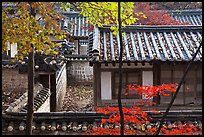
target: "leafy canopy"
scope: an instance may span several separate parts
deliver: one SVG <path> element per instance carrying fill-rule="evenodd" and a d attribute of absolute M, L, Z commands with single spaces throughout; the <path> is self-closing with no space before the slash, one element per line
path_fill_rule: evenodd
<path fill-rule="evenodd" d="M 44 54 L 57 54 L 56 47 L 61 46 L 51 41 L 52 40 L 48 37 L 51 35 L 55 36 L 60 39 L 65 37 L 67 33 L 61 30 L 60 31 L 60 27 L 56 21 L 63 18 L 53 10 L 54 3 L 48 2 L 6 2 L 6 4 L 15 4 L 14 8 L 12 7 L 7 7 L 2 9 L 2 52 L 8 51 L 7 50 L 7 46 L 8 42 L 11 43 L 17 43 L 17 55 L 15 56 L 15 60 L 17 60 L 22 59 L 28 55 L 28 53 L 32 51 L 31 44 L 35 45 L 34 46 L 34 52 Z M 39 17 L 35 16 L 35 17 L 30 14 L 31 8 L 31 7 L 35 9 L 37 15 L 41 15 Z M 39 19 L 42 23 L 43 21 L 44 26 L 43 26 L 39 24 Z"/>
<path fill-rule="evenodd" d="M 81 14 L 89 19 L 88 22 L 94 26 L 103 27 L 101 26 L 110 25 L 112 26 L 110 27 L 113 32 L 113 34 L 116 34 L 118 31 L 118 6 L 117 2 L 79 2 L 76 4 L 81 11 L 80 14 Z M 134 24 L 140 18 L 146 18 L 146 16 L 141 12 L 134 13 L 133 10 L 134 6 L 134 2 L 121 2 L 121 16 L 122 26 Z M 133 17 L 136 13 L 138 16 L 138 18 Z"/>

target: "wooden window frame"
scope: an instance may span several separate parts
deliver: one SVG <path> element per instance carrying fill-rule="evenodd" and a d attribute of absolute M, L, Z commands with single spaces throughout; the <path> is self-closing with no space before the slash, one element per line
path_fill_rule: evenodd
<path fill-rule="evenodd" d="M 141 84 L 142 86 L 142 71 L 147 70 L 153 70 L 151 69 L 137 68 L 138 69 L 133 68 L 135 69 L 124 69 L 123 72 L 123 78 L 125 73 L 126 84 L 128 80 L 128 74 L 131 73 L 138 72 L 139 74 L 138 82 L 140 86 Z M 117 70 L 114 70 L 111 72 L 112 76 L 112 81 L 111 79 L 112 85 L 112 97 L 113 101 L 115 99 L 117 99 L 116 95 L 114 91 L 114 90 L 116 86 L 115 85 L 116 73 L 118 73 Z M 122 96 L 122 99 L 132 99 L 130 98 L 123 98 Z M 141 100 L 142 99 L 142 95 L 140 99 L 135 99 L 137 100 Z M 131 98 L 134 99 L 136 98 Z"/>
<path fill-rule="evenodd" d="M 194 98 L 197 97 L 196 95 L 198 91 L 197 88 L 197 83 L 198 85 L 197 79 L 198 67 L 196 63 L 195 63 L 189 71 L 193 71 L 193 72 L 195 75 L 195 81 L 193 81 L 193 85 L 194 95 L 193 93 Z M 184 71 L 182 72 L 184 72 L 187 66 L 187 64 L 177 64 L 180 65 L 184 65 L 184 67 L 179 69 L 177 69 L 175 68 L 175 64 L 171 64 L 171 69 L 170 71 L 171 75 L 170 79 L 171 83 L 174 83 L 175 81 L 175 71 L 182 70 Z M 183 85 L 183 93 L 182 97 L 183 95 L 182 100 L 183 98 L 182 103 L 183 101 L 182 105 L 188 105 L 186 96 L 186 79 L 182 85 Z M 174 93 L 172 93 L 170 97 L 172 98 Z M 159 106 L 160 105 L 164 102 L 159 102 Z M 160 76 L 160 80 L 162 80 L 161 74 Z M 196 104 L 196 100 L 194 100 L 194 104 Z M 163 81 L 160 81 L 160 83 L 161 85 Z M 160 74 L 161 72 L 163 70 L 160 70 Z M 174 104 L 177 105 L 181 105 L 179 104 Z M 166 64 L 161 64 L 164 65 Z M 164 66 L 163 67 L 164 69 Z"/>

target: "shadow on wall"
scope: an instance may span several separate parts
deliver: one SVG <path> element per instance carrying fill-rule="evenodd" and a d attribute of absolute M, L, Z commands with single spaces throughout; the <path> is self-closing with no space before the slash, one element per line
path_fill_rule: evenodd
<path fill-rule="evenodd" d="M 85 83 L 89 84 L 93 82 L 93 67 L 89 66 L 89 62 L 82 61 L 84 62 L 79 61 L 77 62 L 68 62 L 67 65 L 67 84 L 74 84 L 81 83 Z"/>
<path fill-rule="evenodd" d="M 16 68 L 12 68 L 2 67 L 2 109 L 3 111 L 7 109 L 10 104 L 14 102 L 14 101 L 22 96 L 27 91 L 28 87 L 28 74 L 26 73 L 19 73 L 19 70 Z M 37 82 L 37 78 L 35 78 L 35 83 Z"/>

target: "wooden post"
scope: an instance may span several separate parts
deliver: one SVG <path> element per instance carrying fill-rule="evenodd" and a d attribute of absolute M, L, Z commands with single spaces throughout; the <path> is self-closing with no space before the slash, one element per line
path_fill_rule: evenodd
<path fill-rule="evenodd" d="M 53 75 L 50 75 L 50 90 L 51 94 L 50 99 L 50 112 L 56 112 L 56 79 L 55 74 L 51 74 Z"/>
<path fill-rule="evenodd" d="M 93 77 L 94 75 L 93 80 L 95 83 L 93 86 L 94 90 L 94 106 L 98 106 L 99 104 L 98 105 L 100 98 L 101 100 L 100 96 L 101 92 L 100 94 L 100 71 L 99 64 L 98 63 L 94 63 L 93 66 Z"/>

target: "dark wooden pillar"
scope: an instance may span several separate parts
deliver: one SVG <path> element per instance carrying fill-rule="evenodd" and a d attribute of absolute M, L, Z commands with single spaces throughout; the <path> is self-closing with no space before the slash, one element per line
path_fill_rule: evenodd
<path fill-rule="evenodd" d="M 94 85 L 93 83 L 94 93 L 94 106 L 98 106 L 101 99 L 101 94 L 100 91 L 101 93 L 100 86 L 100 80 L 101 82 L 100 77 L 100 68 L 99 63 L 94 63 L 93 66 L 93 77 Z"/>
<path fill-rule="evenodd" d="M 161 71 L 159 62 L 155 61 L 154 63 L 153 61 L 153 85 L 156 86 L 160 84 Z M 160 104 L 160 95 L 156 95 L 158 96 L 153 97 L 153 102 L 157 103 L 155 104 L 158 105 Z"/>
<path fill-rule="evenodd" d="M 50 75 L 50 90 L 51 94 L 50 99 L 50 112 L 56 112 L 56 79 L 55 74 L 51 74 L 53 75 Z"/>

